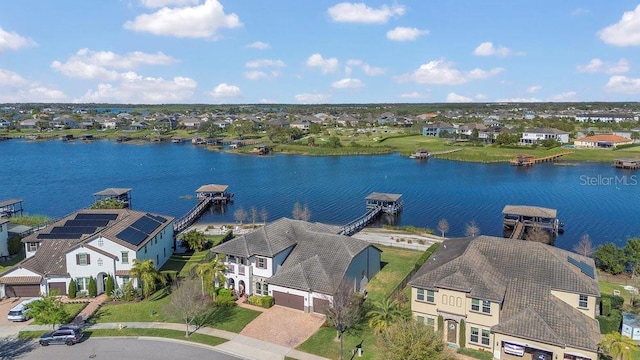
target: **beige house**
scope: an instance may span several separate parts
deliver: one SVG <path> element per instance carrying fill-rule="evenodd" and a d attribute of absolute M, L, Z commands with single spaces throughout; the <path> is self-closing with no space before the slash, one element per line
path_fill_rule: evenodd
<path fill-rule="evenodd" d="M 618 146 L 623 145 L 631 144 L 634 142 L 632 140 L 619 135 L 611 134 L 602 134 L 598 135 L 594 135 L 581 138 L 574 141 L 574 146 L 581 148 L 614 148 Z"/>
<path fill-rule="evenodd" d="M 470 238 L 445 240 L 408 283 L 412 288 L 411 310 L 415 318 L 437 329 L 440 322 L 445 340 L 452 345 L 491 352 L 495 359 L 548 360 L 596 360 L 600 334 L 596 314 L 596 300 L 600 294 L 593 260 L 570 252 L 540 243 L 485 236 Z"/>

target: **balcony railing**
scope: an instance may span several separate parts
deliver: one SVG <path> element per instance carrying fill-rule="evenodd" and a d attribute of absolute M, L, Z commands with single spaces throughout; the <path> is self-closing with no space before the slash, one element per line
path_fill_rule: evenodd
<path fill-rule="evenodd" d="M 238 268 L 238 274 L 241 275 L 245 275 L 245 266 L 243 265 L 239 265 Z"/>

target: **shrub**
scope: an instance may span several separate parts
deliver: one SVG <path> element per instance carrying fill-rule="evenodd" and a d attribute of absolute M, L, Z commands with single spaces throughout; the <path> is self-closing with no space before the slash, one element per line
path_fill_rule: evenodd
<path fill-rule="evenodd" d="M 215 301 L 216 305 L 220 307 L 232 307 L 236 305 L 235 301 L 237 300 L 231 295 L 229 294 L 224 293 L 226 294 L 216 296 Z"/>
<path fill-rule="evenodd" d="M 77 285 L 75 280 L 71 279 L 69 283 L 68 290 L 68 298 L 73 299 L 75 299 L 77 294 Z"/>
<path fill-rule="evenodd" d="M 442 333 L 444 330 L 444 319 L 442 315 L 439 315 L 437 319 L 437 327 L 438 331 Z"/>
<path fill-rule="evenodd" d="M 465 348 L 466 346 L 466 325 L 464 319 L 461 319 L 460 321 L 459 328 L 459 332 L 460 332 L 459 336 L 459 340 L 460 348 Z"/>
<path fill-rule="evenodd" d="M 111 294 L 113 291 L 115 287 L 114 280 L 112 276 L 110 275 L 108 275 L 105 285 L 105 291 L 107 295 Z"/>
<path fill-rule="evenodd" d="M 220 242 L 220 244 L 225 242 L 234 238 L 234 235 L 232 230 L 229 230 L 225 235 Z"/>
<path fill-rule="evenodd" d="M 174 270 L 164 270 L 160 273 L 167 279 L 168 283 L 174 283 L 177 279 L 178 275 L 178 271 Z"/>
<path fill-rule="evenodd" d="M 249 304 L 262 307 L 265 308 L 269 308 L 273 306 L 274 304 L 274 298 L 271 296 L 261 296 L 251 295 L 248 300 Z"/>
<path fill-rule="evenodd" d="M 611 299 L 607 297 L 603 297 L 601 301 L 601 315 L 607 317 L 605 316 L 609 316 L 611 311 Z"/>
<path fill-rule="evenodd" d="M 89 297 L 96 297 L 97 295 L 97 285 L 96 281 L 94 277 L 90 277 L 88 287 L 88 293 Z"/>
<path fill-rule="evenodd" d="M 22 237 L 14 237 L 8 240 L 8 249 L 9 255 L 14 255 L 20 253 L 24 248 L 24 246 L 21 241 Z"/>
<path fill-rule="evenodd" d="M 622 320 L 622 315 L 620 311 L 612 309 L 609 316 L 597 316 L 596 319 L 598 320 L 600 327 L 600 334 L 607 334 L 613 332 L 618 332 L 620 328 Z"/>

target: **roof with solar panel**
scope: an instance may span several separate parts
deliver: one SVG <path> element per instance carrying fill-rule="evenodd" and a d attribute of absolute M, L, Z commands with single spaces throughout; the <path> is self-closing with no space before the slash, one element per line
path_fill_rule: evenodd
<path fill-rule="evenodd" d="M 62 219 L 42 230 L 24 238 L 21 242 L 65 241 L 69 241 L 75 244 L 93 239 L 98 235 L 135 250 L 144 244 L 147 239 L 151 238 L 171 222 L 174 218 L 126 209 L 87 209 L 78 212 Z"/>

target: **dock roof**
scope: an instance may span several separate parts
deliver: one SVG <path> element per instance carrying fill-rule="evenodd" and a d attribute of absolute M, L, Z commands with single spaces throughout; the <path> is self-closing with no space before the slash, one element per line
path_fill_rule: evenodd
<path fill-rule="evenodd" d="M 557 210 L 548 208 L 534 206 L 512 205 L 506 205 L 501 213 L 505 214 L 509 214 L 534 217 L 553 218 L 557 218 Z"/>
<path fill-rule="evenodd" d="M 133 189 L 129 188 L 108 188 L 101 191 L 97 192 L 92 195 L 97 196 L 119 196 L 127 193 L 131 191 Z"/>
<path fill-rule="evenodd" d="M 23 202 L 23 200 L 21 199 L 10 199 L 8 200 L 0 201 L 0 208 L 6 207 L 9 206 Z"/>
<path fill-rule="evenodd" d="M 204 185 L 200 187 L 196 190 L 197 193 L 204 192 L 223 192 L 227 190 L 228 189 L 228 185 L 210 184 L 206 185 Z"/>
<path fill-rule="evenodd" d="M 384 193 L 373 192 L 366 197 L 366 200 L 388 201 L 390 201 L 394 202 L 399 200 L 402 196 L 402 194 Z"/>

